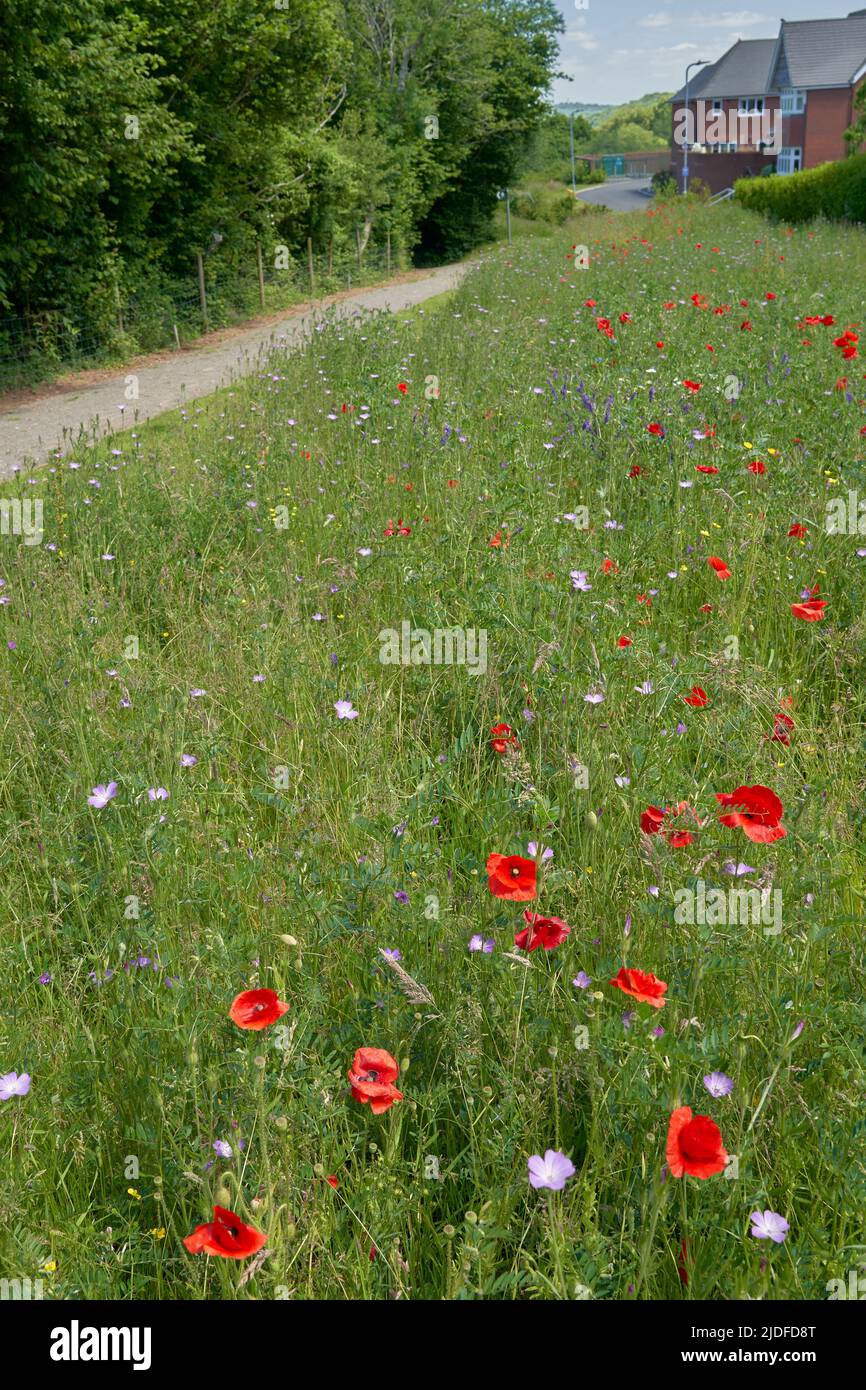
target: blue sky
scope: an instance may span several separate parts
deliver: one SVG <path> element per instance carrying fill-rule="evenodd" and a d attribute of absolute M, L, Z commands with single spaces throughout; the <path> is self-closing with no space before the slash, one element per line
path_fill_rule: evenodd
<path fill-rule="evenodd" d="M 696 59 L 717 60 L 737 39 L 768 38 L 777 36 L 781 17 L 790 20 L 842 17 L 866 5 L 866 0 L 775 0 L 769 7 L 756 0 L 755 8 L 728 7 L 710 0 L 648 0 L 556 0 L 567 27 L 561 39 L 560 69 L 575 80 L 556 80 L 552 92 L 554 102 L 619 103 L 637 98 L 649 91 L 676 90 L 683 85 L 686 64 Z"/>

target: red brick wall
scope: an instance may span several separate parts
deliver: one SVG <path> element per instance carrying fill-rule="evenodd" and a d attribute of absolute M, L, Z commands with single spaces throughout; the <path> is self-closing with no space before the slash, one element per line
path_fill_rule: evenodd
<path fill-rule="evenodd" d="M 743 149 L 753 149 L 752 137 L 755 131 L 754 117 L 743 115 L 742 119 L 731 124 L 732 119 L 738 111 L 738 98 L 723 99 L 722 108 L 726 126 L 725 137 L 731 133 Z M 778 124 L 780 100 L 777 94 L 764 97 L 765 112 L 772 117 L 773 128 Z M 712 101 L 701 99 L 703 103 L 703 120 L 704 130 L 707 135 L 713 135 L 712 123 L 716 114 L 712 110 Z M 672 151 L 680 148 L 674 141 L 674 134 L 682 125 L 682 119 L 677 119 L 679 113 L 685 109 L 684 103 L 672 104 L 672 128 L 671 141 Z M 696 134 L 700 134 L 701 111 L 699 102 L 690 99 L 689 106 L 693 114 Z"/>
<path fill-rule="evenodd" d="M 734 185 L 735 180 L 747 176 L 748 169 L 752 176 L 757 176 L 766 165 L 774 163 L 774 156 L 752 152 L 701 154 L 689 151 L 689 176 L 690 182 L 697 177 L 704 181 L 714 194 Z M 682 186 L 683 150 L 676 146 L 672 164 L 680 190 Z"/>
<path fill-rule="evenodd" d="M 803 167 L 814 167 L 824 162 L 842 159 L 847 152 L 843 136 L 852 119 L 852 90 L 848 88 L 812 89 L 807 92 L 805 119 L 805 140 L 799 139 L 789 143 L 803 146 Z"/>

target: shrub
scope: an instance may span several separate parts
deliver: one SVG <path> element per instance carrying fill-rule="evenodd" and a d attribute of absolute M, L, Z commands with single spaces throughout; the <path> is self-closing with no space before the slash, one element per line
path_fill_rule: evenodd
<path fill-rule="evenodd" d="M 822 217 L 831 220 L 866 222 L 866 153 L 793 174 L 757 180 L 738 181 L 735 186 L 736 197 L 743 206 L 787 222 L 800 222 Z"/>
<path fill-rule="evenodd" d="M 652 175 L 651 181 L 651 185 L 656 195 L 662 195 L 666 193 L 677 191 L 677 180 L 672 170 L 668 169 L 658 171 Z"/>

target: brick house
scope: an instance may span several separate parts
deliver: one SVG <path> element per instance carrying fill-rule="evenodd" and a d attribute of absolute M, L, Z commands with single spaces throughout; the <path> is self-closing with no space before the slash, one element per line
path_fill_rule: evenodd
<path fill-rule="evenodd" d="M 849 152 L 843 135 L 854 119 L 854 99 L 866 80 L 866 10 L 856 11 L 844 18 L 782 22 L 776 40 L 738 40 L 718 61 L 691 74 L 687 108 L 684 87 L 672 99 L 672 170 L 682 188 L 684 156 L 683 139 L 689 140 L 689 177 L 702 179 L 714 193 L 731 186 L 736 178 L 758 175 L 769 165 L 780 175 L 842 158 Z"/>

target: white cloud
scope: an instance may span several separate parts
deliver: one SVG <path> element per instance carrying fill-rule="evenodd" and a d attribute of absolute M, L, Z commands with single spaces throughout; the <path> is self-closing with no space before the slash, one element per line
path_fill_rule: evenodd
<path fill-rule="evenodd" d="M 778 21 L 773 16 L 748 10 L 733 11 L 726 11 L 715 16 L 697 15 L 691 17 L 688 22 L 696 27 L 715 28 L 740 28 L 751 27 L 758 24 L 772 23 L 778 25 Z"/>
<path fill-rule="evenodd" d="M 673 17 L 669 12 L 661 11 L 660 12 L 652 13 L 645 19 L 640 21 L 639 27 L 648 28 L 661 28 L 670 26 L 673 21 Z"/>

